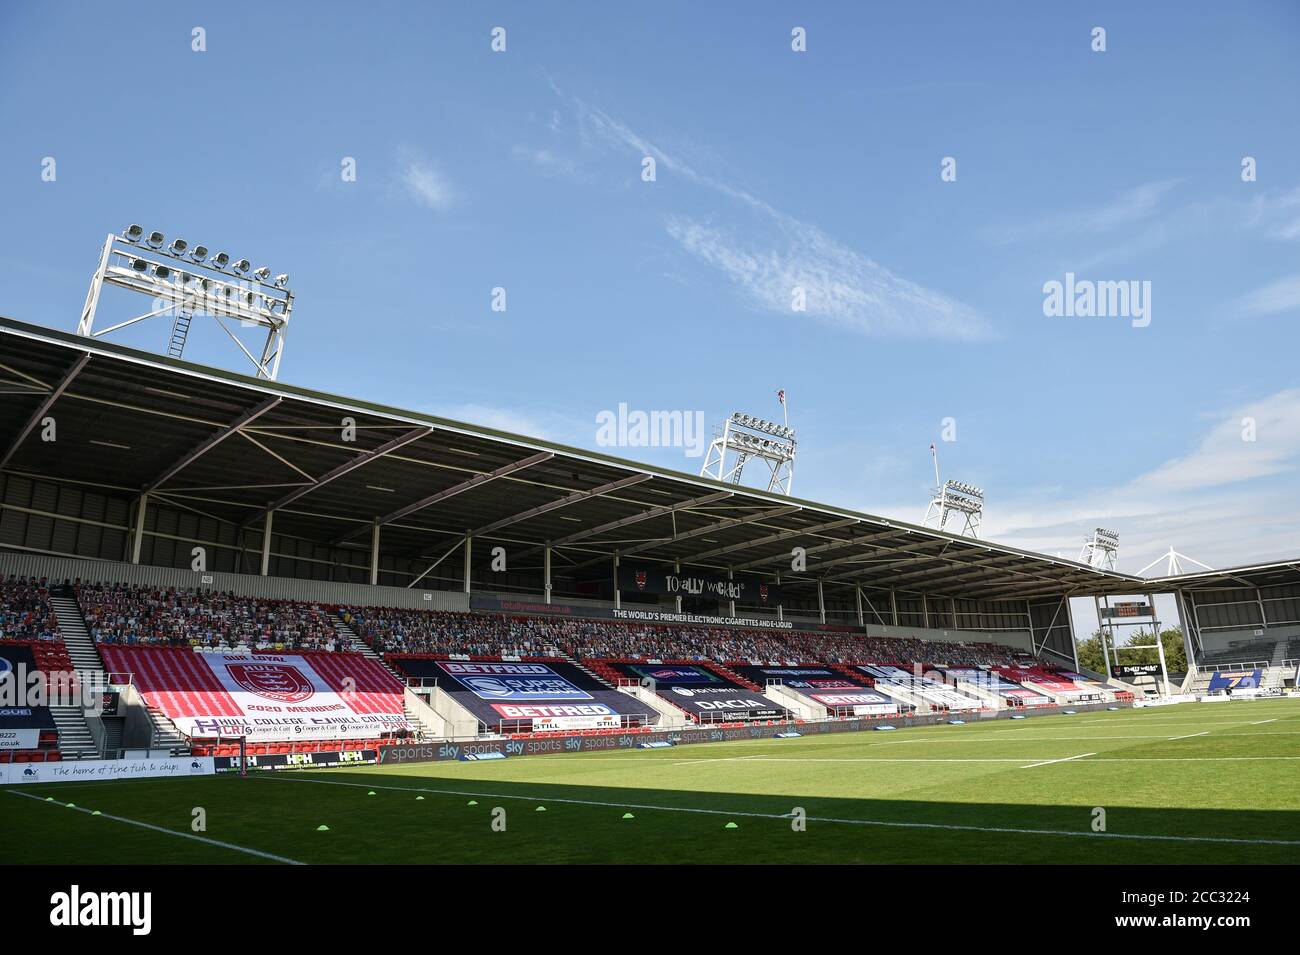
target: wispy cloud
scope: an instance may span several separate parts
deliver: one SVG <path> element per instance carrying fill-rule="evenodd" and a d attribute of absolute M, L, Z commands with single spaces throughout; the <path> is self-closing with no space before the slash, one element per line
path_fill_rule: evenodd
<path fill-rule="evenodd" d="M 1083 208 L 1030 221 L 989 227 L 985 233 L 989 240 L 1001 245 L 1046 239 L 1095 238 L 1152 218 L 1161 210 L 1165 197 L 1177 184 L 1177 180 L 1165 180 L 1146 183 L 1095 206 Z"/>
<path fill-rule="evenodd" d="M 976 311 L 945 295 L 902 278 L 863 255 L 839 243 L 815 227 L 787 219 L 781 232 L 784 246 L 777 248 L 742 239 L 694 219 L 673 216 L 668 218 L 667 233 L 692 255 L 721 272 L 754 306 L 771 312 L 791 314 L 794 289 L 803 290 L 807 313 L 839 327 L 864 334 L 903 337 L 933 337 L 960 340 L 988 338 L 989 325 Z"/>
<path fill-rule="evenodd" d="M 1046 553 L 1076 558 L 1084 538 L 1098 525 L 1116 528 L 1121 534 L 1121 569 L 1132 573 L 1171 547 L 1217 567 L 1295 554 L 1300 536 L 1300 516 L 1290 499 L 1300 471 L 1300 389 L 1287 389 L 1221 414 L 1188 452 L 1127 480 L 1069 495 L 1045 493 L 1000 499 L 992 494 L 983 528 L 988 538 Z M 1250 418 L 1253 435 L 1242 422 Z"/>
<path fill-rule="evenodd" d="M 982 314 L 952 297 L 902 277 L 814 225 L 787 214 L 750 191 L 704 171 L 597 108 L 572 97 L 581 144 L 588 149 L 616 150 L 640 157 L 654 157 L 658 177 L 671 176 L 712 192 L 731 202 L 733 209 L 722 206 L 708 220 L 693 215 L 667 213 L 664 222 L 666 232 L 686 253 L 720 273 L 752 308 L 796 318 L 808 317 L 850 332 L 874 336 L 939 338 L 958 341 L 990 338 L 992 327 Z M 793 309 L 796 288 L 803 290 L 803 311 Z M 534 157 L 535 161 L 551 162 L 550 157 Z"/>
<path fill-rule="evenodd" d="M 400 166 L 400 179 L 408 195 L 418 203 L 431 209 L 438 210 L 446 208 L 453 200 L 453 194 L 448 182 L 432 163 L 422 156 L 409 150 L 404 150 L 399 158 Z"/>
<path fill-rule="evenodd" d="M 1258 289 L 1245 296 L 1241 303 L 1244 312 L 1250 315 L 1268 315 L 1300 309 L 1300 275 L 1293 275 Z"/>
<path fill-rule="evenodd" d="M 568 177 L 575 177 L 578 171 L 578 165 L 574 160 L 558 154 L 553 150 L 546 148 L 532 148 L 518 145 L 512 148 L 512 155 L 516 160 L 530 164 L 544 174 Z"/>
<path fill-rule="evenodd" d="M 1188 454 L 1167 462 L 1134 482 L 1133 487 L 1138 489 L 1153 488 L 1180 490 L 1194 490 L 1242 482 L 1295 470 L 1300 464 L 1300 389 L 1288 389 L 1243 407 L 1224 417 L 1203 437 L 1196 448 Z"/>

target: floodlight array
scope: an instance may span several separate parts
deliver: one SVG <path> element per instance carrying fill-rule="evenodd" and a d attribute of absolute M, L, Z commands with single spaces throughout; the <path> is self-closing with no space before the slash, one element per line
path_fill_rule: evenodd
<path fill-rule="evenodd" d="M 193 299 L 201 310 L 224 313 L 233 308 L 236 318 L 249 311 L 274 323 L 282 321 L 289 311 L 292 292 L 287 288 L 289 276 L 281 272 L 272 279 L 271 268 L 264 266 L 254 269 L 247 258 L 234 259 L 225 251 L 212 252 L 204 245 L 191 245 L 185 238 L 175 237 L 168 245 L 165 234 L 158 231 L 146 232 L 139 224 L 132 224 L 122 232 L 122 241 L 140 250 L 136 255 L 115 247 L 113 252 L 124 260 L 129 271 L 147 279 L 169 298 Z M 230 276 L 230 281 L 214 277 L 211 272 Z M 166 257 L 172 262 L 156 261 L 156 256 Z"/>
<path fill-rule="evenodd" d="M 733 425 L 768 434 L 793 441 L 795 437 L 794 430 L 785 425 L 778 424 L 758 417 L 734 411 L 729 420 Z"/>

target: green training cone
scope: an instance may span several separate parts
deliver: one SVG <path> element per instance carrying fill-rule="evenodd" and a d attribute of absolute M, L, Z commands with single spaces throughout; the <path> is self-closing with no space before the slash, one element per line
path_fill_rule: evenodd
<path fill-rule="evenodd" d="M 316 831 L 321 832 L 325 832 L 330 831 L 330 828 L 326 825 L 323 824 L 317 827 Z"/>
<path fill-rule="evenodd" d="M 729 822 L 723 827 L 726 829 L 739 829 L 738 825 L 734 822 Z"/>
<path fill-rule="evenodd" d="M 416 801 L 422 801 L 426 798 L 421 795 L 416 797 L 415 796 Z"/>
<path fill-rule="evenodd" d="M 537 806 L 535 810 L 535 812 L 544 812 L 546 811 L 546 807 L 542 806 Z"/>
<path fill-rule="evenodd" d="M 91 813 L 92 816 L 98 816 L 102 815 L 101 811 L 96 810 Z"/>
<path fill-rule="evenodd" d="M 471 800 L 466 804 L 469 806 L 477 806 L 478 802 L 475 800 Z"/>
<path fill-rule="evenodd" d="M 636 818 L 633 814 L 629 812 L 625 812 L 621 818 L 625 820 Z"/>
<path fill-rule="evenodd" d="M 367 795 L 370 796 L 376 796 L 377 794 L 375 791 L 371 790 L 372 791 L 368 791 Z"/>

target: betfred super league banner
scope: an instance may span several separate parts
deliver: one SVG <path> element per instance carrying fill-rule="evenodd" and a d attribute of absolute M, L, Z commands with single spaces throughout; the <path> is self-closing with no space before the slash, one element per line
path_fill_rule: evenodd
<path fill-rule="evenodd" d="M 723 600 L 774 608 L 782 602 L 781 590 L 777 585 L 751 575 L 737 575 L 730 579 L 720 574 L 678 573 L 653 565 L 620 564 L 618 577 L 620 590 L 629 593 L 665 594 L 672 596 L 711 596 Z"/>
<path fill-rule="evenodd" d="M 198 738 L 242 735 L 255 742 L 325 739 L 364 739 L 411 729 L 403 709 L 400 686 L 389 692 L 336 690 L 320 675 L 306 655 L 195 654 L 196 662 L 210 670 L 221 692 L 174 691 L 165 695 L 185 697 L 183 710 L 196 711 L 183 714 L 165 705 L 164 709 L 184 735 Z M 208 697 L 208 706 L 193 697 Z"/>
<path fill-rule="evenodd" d="M 436 662 L 436 666 L 451 689 L 459 689 L 479 702 L 469 708 L 491 725 L 506 723 L 526 723 L 534 731 L 616 728 L 621 725 L 620 713 L 630 710 L 632 706 L 606 692 L 588 690 L 578 685 L 573 675 L 559 672 L 560 663 L 514 662 L 477 662 L 444 660 Z M 597 699 L 596 692 L 604 699 Z"/>

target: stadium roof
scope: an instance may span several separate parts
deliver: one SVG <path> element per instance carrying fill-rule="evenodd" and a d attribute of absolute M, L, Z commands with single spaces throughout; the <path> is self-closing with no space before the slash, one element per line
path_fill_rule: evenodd
<path fill-rule="evenodd" d="M 367 549 L 373 522 L 381 522 L 383 551 L 433 561 L 469 534 L 534 553 L 548 542 L 568 571 L 608 563 L 616 551 L 626 558 L 781 576 L 788 590 L 817 580 L 961 598 L 1014 599 L 1051 595 L 1148 592 L 1152 581 L 894 520 L 639 464 L 610 456 L 351 398 L 340 397 L 0 318 L 0 466 L 14 473 L 85 484 L 133 496 L 147 490 L 166 502 L 243 526 L 260 526 L 268 509 L 275 509 L 274 531 L 323 543 Z M 57 420 L 57 441 L 39 441 L 39 421 L 48 414 Z M 807 549 L 807 573 L 790 573 L 791 548 Z M 343 417 L 356 419 L 355 442 L 342 440 Z"/>
<path fill-rule="evenodd" d="M 1150 584 L 1166 589 L 1172 585 L 1184 590 L 1227 589 L 1246 587 L 1257 588 L 1300 583 L 1300 558 L 1239 566 L 1215 570 L 1208 570 L 1150 579 Z"/>

